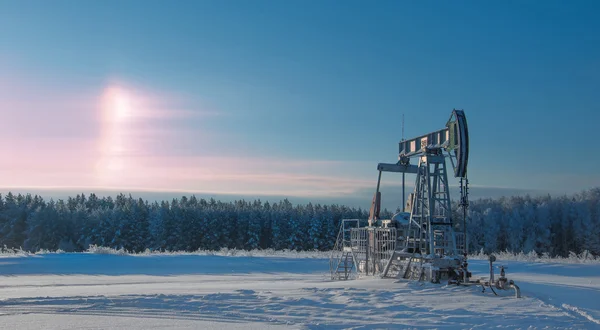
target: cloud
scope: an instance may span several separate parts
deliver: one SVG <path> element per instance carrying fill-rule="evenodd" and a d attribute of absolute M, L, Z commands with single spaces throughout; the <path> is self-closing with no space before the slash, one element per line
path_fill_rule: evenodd
<path fill-rule="evenodd" d="M 5 187 L 93 188 L 119 190 L 212 193 L 230 195 L 237 194 L 263 196 L 267 195 L 328 197 L 348 195 L 374 184 L 370 179 L 365 180 L 351 170 L 359 163 L 336 162 L 306 159 L 285 159 L 274 157 L 253 157 L 233 155 L 219 146 L 219 138 L 225 135 L 210 123 L 211 118 L 226 116 L 222 112 L 196 103 L 182 95 L 115 81 L 103 86 L 63 86 L 46 84 L 31 77 L 12 74 L 10 84 L 0 77 L 0 85 L 8 88 L 0 92 L 0 108 L 12 110 L 6 112 L 0 128 L 0 152 L 6 156 L 0 162 L 0 183 Z"/>
<path fill-rule="evenodd" d="M 162 162 L 161 158 L 143 158 L 148 162 L 139 162 L 145 164 L 132 169 L 125 169 L 119 174 L 99 182 L 94 172 L 78 170 L 78 166 L 74 165 L 69 168 L 60 169 L 60 161 L 53 162 L 47 171 L 41 168 L 44 166 L 26 167 L 14 173 L 15 180 L 3 180 L 3 187 L 11 187 L 60 188 L 95 189 L 117 191 L 134 191 L 209 194 L 248 196 L 275 196 L 317 198 L 330 198 L 353 195 L 376 184 L 371 180 L 365 180 L 332 174 L 313 174 L 308 170 L 292 170 L 294 161 L 278 161 L 279 166 L 271 166 L 269 171 L 257 171 L 253 168 L 238 165 L 246 163 L 268 167 L 270 162 L 260 159 L 223 157 L 215 157 L 166 158 L 167 162 Z M 321 172 L 335 172 L 335 167 L 324 166 L 321 162 L 315 160 L 313 167 L 320 167 Z M 304 160 L 304 165 L 312 162 Z"/>
<path fill-rule="evenodd" d="M 336 169 L 343 165 L 351 165 L 346 163 L 328 162 L 304 160 L 256 158 L 227 156 L 209 157 L 158 157 L 135 157 L 135 163 L 139 165 L 134 172 L 129 173 L 118 181 L 118 185 L 128 187 L 132 189 L 141 189 L 149 191 L 175 191 L 205 193 L 260 195 L 318 196 L 336 196 L 354 193 L 357 189 L 375 184 L 370 180 L 366 180 L 336 174 Z M 117 182 L 107 184 L 107 189 L 115 188 Z"/>

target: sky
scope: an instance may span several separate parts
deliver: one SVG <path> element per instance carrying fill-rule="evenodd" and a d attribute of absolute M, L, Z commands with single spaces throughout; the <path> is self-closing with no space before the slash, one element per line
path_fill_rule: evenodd
<path fill-rule="evenodd" d="M 600 3 L 593 1 L 271 1 L 136 1 L 18 1 L 0 0 L 0 186 L 3 190 L 45 192 L 101 191 L 154 194 L 195 194 L 203 196 L 285 197 L 299 201 L 334 201 L 368 207 L 377 182 L 377 162 L 396 163 L 404 115 L 406 139 L 443 128 L 453 108 L 464 109 L 470 129 L 469 179 L 473 196 L 484 197 L 519 194 L 569 194 L 600 185 L 600 156 L 595 145 L 600 117 L 600 19 Z M 399 176 L 385 173 L 383 186 L 391 193 L 398 193 Z M 415 177 L 408 176 L 408 191 Z"/>

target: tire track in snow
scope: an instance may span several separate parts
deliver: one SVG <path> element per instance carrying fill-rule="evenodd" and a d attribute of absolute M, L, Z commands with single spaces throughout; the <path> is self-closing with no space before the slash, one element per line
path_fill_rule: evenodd
<path fill-rule="evenodd" d="M 578 314 L 592 322 L 596 324 L 600 325 L 600 320 L 598 320 L 589 315 L 588 313 L 582 310 L 577 307 L 569 305 L 569 304 L 564 303 L 561 305 L 563 308 Z"/>
<path fill-rule="evenodd" d="M 521 286 L 527 288 L 526 295 L 524 293 L 523 297 L 529 296 L 538 300 L 544 305 L 554 309 L 564 311 L 565 314 L 573 318 L 587 321 L 595 324 L 600 325 L 600 321 L 590 315 L 580 307 L 577 307 L 561 301 L 565 299 L 565 294 L 558 294 L 555 296 L 548 294 L 548 292 L 559 292 L 562 290 L 568 290 L 577 291 L 583 288 L 575 287 L 567 288 L 550 284 L 530 283 L 523 282 L 525 283 Z M 553 301 L 560 303 L 558 307 Z"/>

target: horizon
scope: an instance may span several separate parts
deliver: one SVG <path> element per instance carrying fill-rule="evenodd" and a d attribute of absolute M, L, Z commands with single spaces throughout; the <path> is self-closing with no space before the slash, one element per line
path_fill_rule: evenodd
<path fill-rule="evenodd" d="M 453 108 L 464 109 L 470 129 L 469 177 L 471 198 L 519 195 L 569 195 L 600 186 L 599 154 L 589 152 L 596 123 L 600 121 L 600 106 L 594 86 L 600 86 L 600 22 L 595 18 L 600 2 L 561 3 L 460 1 L 455 3 L 381 1 L 371 5 L 360 1 L 284 2 L 263 0 L 255 2 L 182 1 L 175 4 L 143 1 L 82 3 L 59 1 L 0 2 L 0 106 L 3 116 L 0 126 L 0 190 L 42 191 L 54 195 L 82 190 L 165 196 L 192 194 L 266 200 L 276 198 L 369 208 L 377 181 L 377 163 L 396 163 L 399 141 L 443 128 Z M 383 208 L 400 206 L 399 178 L 384 176 Z M 412 191 L 414 176 L 407 175 L 407 194 Z M 585 161 L 572 162 L 570 155 L 585 155 Z"/>
<path fill-rule="evenodd" d="M 184 197 L 189 198 L 193 196 L 199 199 L 220 201 L 225 203 L 243 200 L 276 203 L 287 199 L 294 205 L 305 205 L 309 203 L 325 205 L 341 205 L 368 210 L 371 206 L 372 191 L 363 191 L 351 198 L 345 197 L 333 197 L 314 199 L 307 197 L 267 195 L 248 196 L 233 194 L 214 194 L 198 192 L 157 192 L 138 190 L 119 191 L 115 190 L 98 190 L 94 191 L 83 189 L 76 190 L 67 188 L 55 189 L 28 189 L 24 188 L 12 189 L 0 188 L 0 196 L 4 197 L 9 191 L 14 195 L 26 195 L 39 196 L 47 202 L 51 200 L 57 201 L 75 197 L 82 194 L 88 197 L 93 193 L 99 198 L 109 197 L 113 198 L 121 194 L 137 199 L 139 198 L 150 203 L 165 201 L 170 201 Z M 481 193 L 471 194 L 471 201 L 490 199 L 494 200 L 502 198 L 521 197 L 528 196 L 532 198 L 547 196 L 554 198 L 567 197 L 589 190 L 585 190 L 571 194 L 551 193 L 540 191 L 526 190 L 516 191 L 512 189 L 492 188 Z M 382 209 L 392 212 L 401 204 L 401 186 L 382 189 Z M 452 201 L 457 201 L 455 197 L 459 196 L 459 187 L 454 186 L 450 188 Z M 393 198 L 385 198 L 392 194 Z M 407 190 L 407 194 L 411 192 Z"/>

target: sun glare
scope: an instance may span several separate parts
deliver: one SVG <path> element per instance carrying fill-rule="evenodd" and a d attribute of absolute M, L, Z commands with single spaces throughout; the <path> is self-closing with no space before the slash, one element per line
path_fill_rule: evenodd
<path fill-rule="evenodd" d="M 122 120 L 130 116 L 131 114 L 131 107 L 129 101 L 124 93 L 118 93 L 115 97 L 114 104 L 113 109 L 114 107 L 115 116 L 118 120 Z"/>
<path fill-rule="evenodd" d="M 129 117 L 133 117 L 132 94 L 120 87 L 109 87 L 104 93 L 102 110 L 104 121 L 115 123 L 120 123 Z"/>
<path fill-rule="evenodd" d="M 132 130 L 133 119 L 135 112 L 134 102 L 135 100 L 133 93 L 122 87 L 112 86 L 105 89 L 103 94 L 101 104 L 101 123 L 100 154 L 98 166 L 98 172 L 99 178 L 104 184 L 121 180 L 125 170 L 131 166 L 130 161 L 127 157 L 133 149 L 132 140 L 128 138 L 127 133 Z"/>

